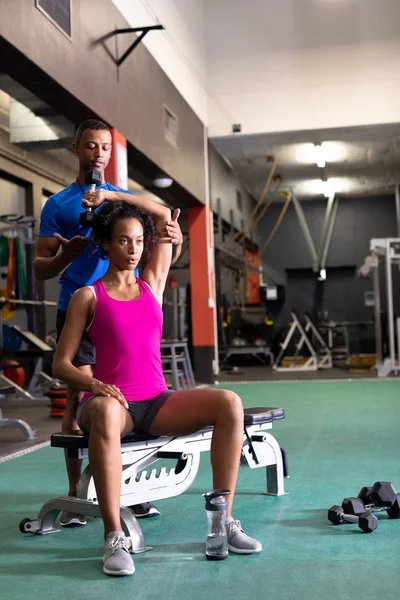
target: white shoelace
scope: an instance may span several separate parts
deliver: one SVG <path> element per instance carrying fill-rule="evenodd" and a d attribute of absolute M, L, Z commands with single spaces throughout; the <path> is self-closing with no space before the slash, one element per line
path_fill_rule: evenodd
<path fill-rule="evenodd" d="M 238 529 L 244 533 L 242 528 L 241 526 L 241 522 L 238 520 L 232 520 L 232 521 L 226 524 L 228 529 L 228 534 L 229 536 L 236 532 Z"/>
<path fill-rule="evenodd" d="M 107 541 L 107 549 L 112 550 L 123 549 L 129 552 L 130 550 L 131 543 L 130 539 L 129 539 L 124 536 L 115 536 L 108 540 Z"/>

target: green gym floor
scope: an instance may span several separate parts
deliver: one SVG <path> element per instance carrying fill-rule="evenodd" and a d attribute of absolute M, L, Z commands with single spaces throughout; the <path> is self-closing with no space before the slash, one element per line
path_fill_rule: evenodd
<path fill-rule="evenodd" d="M 363 485 L 372 485 L 376 480 L 391 481 L 400 488 L 399 434 L 400 430 L 400 380 L 229 384 L 240 395 L 245 406 L 276 406 L 285 408 L 287 419 L 274 423 L 272 432 L 288 453 L 290 477 L 285 483 L 289 494 L 279 498 L 264 496 L 265 470 L 240 469 L 234 515 L 241 520 L 247 532 L 263 542 L 263 553 L 250 556 L 230 555 L 226 562 L 207 562 L 203 554 L 206 523 L 202 493 L 211 488 L 211 472 L 207 454 L 203 453 L 199 473 L 191 489 L 179 497 L 158 502 L 162 517 L 140 521 L 146 543 L 156 549 L 135 557 L 136 573 L 131 577 L 116 579 L 104 576 L 101 569 L 102 539 L 102 521 L 89 521 L 86 527 L 46 536 L 22 535 L 17 527 L 23 517 L 34 517 L 45 500 L 65 493 L 65 475 L 62 452 L 49 446 L 0 464 L 0 596 L 2 600 L 17 599 L 134 599 L 244 599 L 295 600 L 330 599 L 397 600 L 400 595 L 400 573 L 399 564 L 400 520 L 389 520 L 384 514 L 379 516 L 378 530 L 366 535 L 354 525 L 330 526 L 326 518 L 328 506 L 341 502 L 344 496 L 356 495 Z"/>

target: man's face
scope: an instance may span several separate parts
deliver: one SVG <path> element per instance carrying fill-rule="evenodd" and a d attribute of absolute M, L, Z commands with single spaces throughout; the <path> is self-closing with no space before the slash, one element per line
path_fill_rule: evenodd
<path fill-rule="evenodd" d="M 79 145 L 73 144 L 73 151 L 79 159 L 79 165 L 84 171 L 95 170 L 103 173 L 108 164 L 111 156 L 112 140 L 110 132 L 106 130 L 98 130 L 86 129 L 82 134 Z"/>

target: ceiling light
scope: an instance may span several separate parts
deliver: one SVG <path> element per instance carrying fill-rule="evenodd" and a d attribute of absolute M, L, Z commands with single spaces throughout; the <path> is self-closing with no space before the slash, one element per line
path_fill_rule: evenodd
<path fill-rule="evenodd" d="M 321 168 L 325 167 L 326 163 L 326 159 L 325 148 L 321 145 L 316 145 L 309 143 L 301 145 L 296 154 L 297 161 L 303 163 L 310 164 L 315 163 Z"/>
<path fill-rule="evenodd" d="M 323 150 L 323 154 L 326 162 L 331 163 L 343 162 L 345 160 L 349 150 L 350 149 L 349 144 L 345 144 L 344 142 L 334 141 L 328 141 L 321 144 Z"/>
<path fill-rule="evenodd" d="M 336 177 L 334 178 L 329 178 L 327 182 L 320 179 L 315 179 L 299 180 L 293 183 L 294 191 L 297 196 L 301 196 L 310 197 L 324 195 L 329 196 L 335 194 L 346 194 L 355 192 L 360 189 L 360 185 L 355 177 Z"/>
<path fill-rule="evenodd" d="M 323 193 L 325 197 L 329 198 L 331 196 L 335 194 L 335 189 L 331 181 L 330 180 L 324 181 L 321 180 L 320 184 L 321 186 L 321 193 Z"/>
<path fill-rule="evenodd" d="M 310 143 L 304 144 L 299 144 L 296 154 L 296 158 L 298 162 L 308 164 L 315 162 L 315 146 Z"/>
<path fill-rule="evenodd" d="M 153 185 L 158 188 L 165 189 L 170 187 L 173 183 L 173 179 L 165 175 L 158 175 L 153 181 Z"/>
<path fill-rule="evenodd" d="M 326 164 L 325 156 L 323 147 L 320 145 L 314 147 L 315 149 L 315 161 L 318 167 L 320 168 L 324 168 Z"/>

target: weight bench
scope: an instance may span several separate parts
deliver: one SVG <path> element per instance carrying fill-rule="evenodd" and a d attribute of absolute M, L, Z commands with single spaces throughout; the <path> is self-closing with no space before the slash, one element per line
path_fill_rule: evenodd
<path fill-rule="evenodd" d="M 127 507 L 142 503 L 173 497 L 183 493 L 191 486 L 198 472 L 201 452 L 210 450 L 213 427 L 208 427 L 194 434 L 180 437 L 154 436 L 134 432 L 121 439 L 122 466 L 121 493 L 121 524 L 126 536 L 131 538 L 131 552 L 136 553 L 146 551 L 141 530 L 131 510 Z M 244 435 L 240 466 L 253 468 L 266 467 L 267 489 L 265 494 L 280 496 L 285 494 L 283 478 L 288 477 L 286 454 L 275 439 L 267 430 L 272 429 L 272 423 L 285 417 L 284 410 L 279 408 L 249 408 L 244 410 Z M 91 470 L 89 464 L 82 474 L 79 484 L 77 498 L 67 497 L 54 498 L 44 504 L 35 520 L 25 519 L 20 523 L 20 532 L 25 533 L 46 534 L 56 532 L 55 522 L 59 513 L 65 511 L 96 517 L 101 517 Z M 88 435 L 81 432 L 62 432 L 51 435 L 51 446 L 67 449 L 69 457 L 87 459 L 88 455 Z M 164 465 L 159 470 L 153 469 L 149 472 L 144 469 L 162 459 L 174 460 L 176 465 L 168 470 Z"/>

